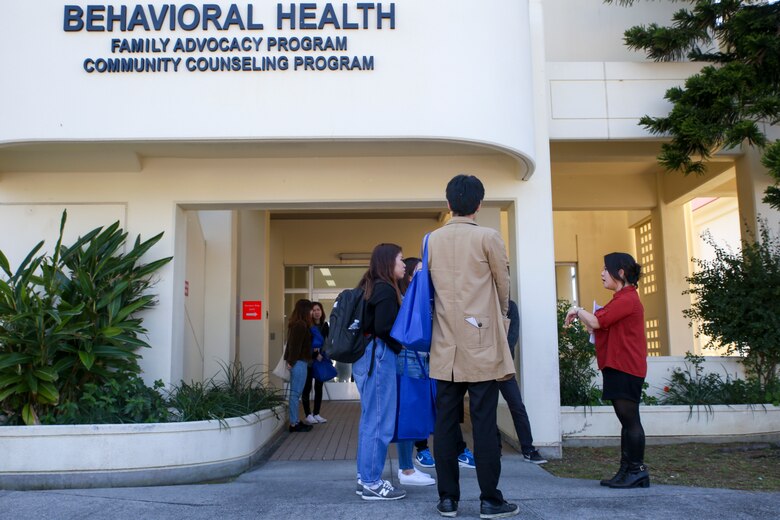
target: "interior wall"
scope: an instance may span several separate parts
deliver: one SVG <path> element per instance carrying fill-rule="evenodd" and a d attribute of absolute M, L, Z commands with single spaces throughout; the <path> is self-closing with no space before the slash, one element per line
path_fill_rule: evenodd
<path fill-rule="evenodd" d="M 219 211 L 198 211 L 199 218 L 205 239 L 205 262 L 206 266 L 205 281 L 205 312 L 208 317 L 204 329 L 204 362 L 203 373 L 204 379 L 215 377 L 220 378 L 222 373 L 222 363 L 236 360 L 237 242 L 236 212 L 227 210 Z"/>
<path fill-rule="evenodd" d="M 603 266 L 603 256 L 609 252 L 618 251 L 628 252 L 635 256 L 633 230 L 629 228 L 628 211 L 553 211 L 555 246 L 555 262 L 573 262 L 577 264 L 577 273 L 580 305 L 590 310 L 595 299 L 599 305 L 604 305 L 612 296 L 611 292 L 603 288 L 600 277 Z"/>
<path fill-rule="evenodd" d="M 184 381 L 202 381 L 204 374 L 204 338 L 205 316 L 205 269 L 206 245 L 197 212 L 188 211 L 186 215 L 186 229 L 187 245 L 184 294 L 184 309 L 185 315 L 183 339 L 184 345 L 183 351 L 184 355 L 183 377 Z"/>

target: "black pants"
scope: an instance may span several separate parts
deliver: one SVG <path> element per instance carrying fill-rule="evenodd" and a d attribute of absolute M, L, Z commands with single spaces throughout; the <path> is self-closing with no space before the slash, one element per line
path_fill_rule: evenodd
<path fill-rule="evenodd" d="M 531 453 L 534 449 L 530 423 L 522 398 L 517 381 L 514 376 L 512 379 L 499 382 L 499 389 L 501 394 L 507 403 L 521 447 L 522 453 L 527 454 Z"/>
<path fill-rule="evenodd" d="M 305 416 L 311 415 L 310 404 L 310 400 L 309 396 L 312 388 L 312 380 L 314 380 L 314 406 L 313 415 L 319 415 L 321 407 L 323 391 L 323 382 L 314 379 L 313 376 L 312 367 L 308 366 L 307 377 L 302 393 L 302 402 L 305 414 Z"/>
<path fill-rule="evenodd" d="M 462 431 L 459 427 L 458 431 L 457 444 L 458 455 L 459 454 L 463 453 L 467 447 L 467 445 L 463 439 Z M 428 438 L 414 442 L 414 445 L 417 449 L 418 454 L 421 451 L 429 449 Z M 463 405 L 463 401 L 461 404 L 459 418 L 459 423 L 462 424 L 465 419 L 465 414 Z"/>
<path fill-rule="evenodd" d="M 464 396 L 468 391 L 470 400 L 470 411 L 473 433 L 473 443 L 477 477 L 481 492 L 479 500 L 495 505 L 503 503 L 503 495 L 497 488 L 501 470 L 501 448 L 496 419 L 498 396 L 498 383 L 494 381 L 472 383 L 443 381 L 438 379 L 436 406 L 437 414 L 434 432 L 435 459 L 439 497 L 460 500 L 459 472 L 458 457 L 462 451 L 458 444 L 460 428 L 459 419 L 463 405 Z"/>

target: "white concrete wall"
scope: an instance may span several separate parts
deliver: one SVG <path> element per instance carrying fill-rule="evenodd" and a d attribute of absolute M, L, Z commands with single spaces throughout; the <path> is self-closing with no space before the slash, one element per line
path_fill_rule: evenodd
<path fill-rule="evenodd" d="M 206 266 L 204 285 L 206 294 L 205 303 L 205 313 L 208 318 L 205 322 L 204 331 L 204 366 L 203 370 L 205 379 L 221 375 L 222 364 L 235 360 L 236 354 L 236 318 L 237 256 L 236 249 L 238 244 L 235 222 L 235 212 L 224 211 L 199 211 L 198 214 L 206 242 L 205 262 Z"/>
<path fill-rule="evenodd" d="M 206 296 L 205 275 L 206 245 L 197 213 L 191 211 L 186 213 L 186 231 L 187 243 L 186 266 L 186 275 L 184 291 L 184 310 L 185 314 L 183 339 L 184 343 L 184 373 L 183 380 L 188 381 L 201 381 L 204 375 L 205 317 L 205 300 Z"/>
<path fill-rule="evenodd" d="M 544 10 L 545 54 L 548 61 L 570 62 L 589 61 L 644 61 L 644 53 L 629 50 L 623 43 L 624 33 L 630 27 L 655 22 L 661 25 L 669 25 L 674 12 L 685 6 L 668 0 L 660 0 L 654 1 L 640 0 L 630 7 L 620 7 L 616 2 L 611 5 L 605 4 L 603 0 L 540 0 Z"/>
<path fill-rule="evenodd" d="M 395 8 L 395 29 L 385 19 L 382 30 L 377 28 L 376 10 L 368 10 L 369 26 L 358 30 L 333 29 L 331 24 L 320 30 L 276 28 L 276 2 L 239 3 L 246 18 L 245 4 L 254 6 L 254 23 L 263 22 L 264 30 L 170 29 L 167 23 L 160 31 L 98 31 L 64 32 L 65 11 L 62 4 L 17 1 L 6 6 L 6 19 L 32 21 L 12 24 L 0 33 L 0 47 L 5 68 L 14 73 L 0 76 L 1 143 L 51 140 L 328 139 L 407 139 L 472 141 L 503 149 L 516 157 L 524 169 L 532 169 L 534 126 L 515 123 L 532 119 L 528 0 L 483 0 L 479 2 L 421 2 L 417 0 L 399 0 L 383 4 L 383 11 Z M 197 72 L 183 70 L 188 58 L 275 58 L 284 55 L 292 62 L 297 57 L 374 56 L 374 70 L 308 71 L 304 70 Z M 116 58 L 182 58 L 179 71 L 102 74 L 85 72 L 84 59 Z M 265 38 L 257 52 L 171 52 L 177 38 L 223 38 Z M 267 46 L 270 37 L 348 37 L 347 51 L 281 51 Z M 172 39 L 165 52 L 113 53 L 112 39 L 138 38 Z M 347 2 L 351 22 L 362 21 L 362 14 L 353 2 Z M 227 13 L 230 1 L 216 0 L 212 3 Z M 324 5 L 310 11 L 319 22 Z M 334 4 L 343 24 L 341 4 Z M 25 52 L 17 52 L 22 41 Z M 164 3 L 155 1 L 158 11 Z"/>

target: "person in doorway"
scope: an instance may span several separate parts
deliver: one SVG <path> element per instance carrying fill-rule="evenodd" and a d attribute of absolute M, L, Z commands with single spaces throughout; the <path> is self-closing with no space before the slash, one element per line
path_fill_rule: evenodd
<path fill-rule="evenodd" d="M 518 505 L 507 503 L 498 487 L 501 470 L 499 435 L 496 420 L 499 380 L 511 378 L 515 372 L 507 340 L 509 293 L 508 260 L 504 243 L 498 231 L 477 225 L 475 218 L 484 197 L 484 188 L 477 176 L 457 175 L 446 186 L 446 196 L 452 217 L 448 223 L 430 234 L 428 246 L 429 262 L 434 289 L 435 304 L 430 364 L 432 377 L 437 379 L 436 419 L 434 436 L 439 502 L 436 509 L 443 516 L 456 517 L 460 497 L 458 452 L 459 410 L 468 391 L 473 435 L 477 478 L 480 489 L 480 517 L 485 518 L 501 518 L 516 515 L 519 511 Z"/>
<path fill-rule="evenodd" d="M 389 335 L 400 307 L 401 295 L 399 284 L 406 273 L 400 245 L 382 243 L 376 246 L 372 252 L 369 267 L 358 286 L 364 290 L 365 309 L 363 330 L 369 340 L 364 353 L 353 365 L 353 376 L 360 395 L 361 413 L 358 432 L 357 463 L 358 491 L 363 500 L 397 500 L 405 497 L 407 493 L 381 478 L 389 444 L 394 435 L 397 406 L 396 400 L 397 390 L 396 370 L 397 358 L 403 347 Z"/>
<path fill-rule="evenodd" d="M 547 463 L 533 444 L 533 438 L 529 419 L 521 395 L 516 377 L 499 382 L 499 391 L 506 402 L 512 418 L 521 448 L 524 460 L 537 465 Z M 511 354 L 514 359 L 516 346 L 519 338 L 519 313 L 516 303 L 510 299 L 508 316 L 510 320 L 510 325 L 508 333 L 508 341 Z"/>
<path fill-rule="evenodd" d="M 298 403 L 305 383 L 308 364 L 311 359 L 311 346 L 312 342 L 311 327 L 311 320 L 312 302 L 306 299 L 300 299 L 296 303 L 288 322 L 287 340 L 284 357 L 290 370 L 289 395 L 288 408 L 290 422 L 289 427 L 289 432 L 307 432 L 311 430 L 312 426 L 300 422 L 298 417 L 299 407 Z"/>
<path fill-rule="evenodd" d="M 312 364 L 314 360 L 322 361 L 321 351 L 329 331 L 328 324 L 325 320 L 326 316 L 323 308 L 321 302 L 312 302 L 312 325 L 311 329 L 312 337 L 312 362 L 309 364 L 305 384 L 302 393 L 302 401 L 306 422 L 310 424 L 324 423 L 328 420 L 320 415 L 323 393 L 323 381 L 316 380 L 313 375 L 313 369 Z M 312 414 L 310 406 L 310 394 L 312 387 L 312 381 L 314 381 L 314 405 Z"/>
<path fill-rule="evenodd" d="M 621 458 L 619 471 L 612 478 L 602 480 L 600 485 L 617 488 L 649 487 L 650 481 L 648 470 L 644 463 L 645 435 L 640 419 L 639 408 L 643 384 L 647 371 L 647 345 L 644 327 L 644 310 L 636 291 L 642 267 L 627 253 L 615 252 L 604 256 L 604 267 L 601 274 L 603 286 L 614 293 L 613 297 L 603 308 L 591 313 L 578 306 L 572 306 L 567 313 L 564 323 L 568 324 L 578 318 L 595 337 L 597 364 L 603 375 L 603 399 L 612 401 L 613 408 L 621 424 Z"/>

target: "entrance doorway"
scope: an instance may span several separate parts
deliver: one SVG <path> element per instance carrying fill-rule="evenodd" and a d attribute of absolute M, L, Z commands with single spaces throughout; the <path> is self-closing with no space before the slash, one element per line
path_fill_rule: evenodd
<path fill-rule="evenodd" d="M 344 290 L 356 287 L 368 267 L 364 265 L 337 266 L 331 265 L 310 265 L 308 266 L 285 266 L 285 324 L 297 300 L 305 298 L 318 302 L 322 305 L 326 318 L 331 314 L 335 300 L 339 293 Z M 324 388 L 324 400 L 358 399 L 357 389 L 352 378 L 352 364 L 336 362 L 337 375 L 335 379 L 327 383 Z"/>

